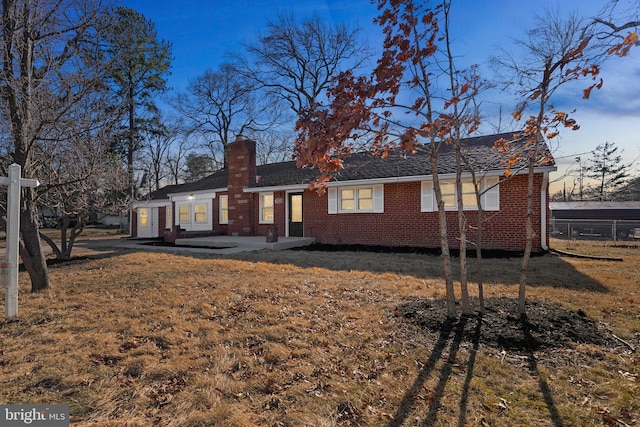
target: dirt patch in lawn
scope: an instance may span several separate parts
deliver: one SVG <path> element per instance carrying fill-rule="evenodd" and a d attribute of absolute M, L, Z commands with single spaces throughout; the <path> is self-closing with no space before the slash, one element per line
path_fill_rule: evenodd
<path fill-rule="evenodd" d="M 626 345 L 609 331 L 587 316 L 583 310 L 571 311 L 557 305 L 539 301 L 528 301 L 526 306 L 527 316 L 523 320 L 517 314 L 516 299 L 504 297 L 496 297 L 485 300 L 486 312 L 481 318 L 478 313 L 479 302 L 476 297 L 471 299 L 471 304 L 474 309 L 474 314 L 453 321 L 447 319 L 446 302 L 443 298 L 409 301 L 397 307 L 395 315 L 408 321 L 431 333 L 454 332 L 459 341 L 464 341 L 523 354 L 541 350 L 572 346 L 576 344 L 591 344 L 611 348 Z"/>

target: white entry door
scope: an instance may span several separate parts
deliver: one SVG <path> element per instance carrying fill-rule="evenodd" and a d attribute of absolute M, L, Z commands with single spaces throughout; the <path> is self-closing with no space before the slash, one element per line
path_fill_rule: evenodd
<path fill-rule="evenodd" d="M 142 207 L 138 208 L 137 223 L 137 236 L 141 238 L 153 238 L 158 237 L 158 207 Z"/>

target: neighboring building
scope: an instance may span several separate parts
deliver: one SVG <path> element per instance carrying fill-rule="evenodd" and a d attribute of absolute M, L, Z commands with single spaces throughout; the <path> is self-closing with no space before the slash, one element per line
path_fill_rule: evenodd
<path fill-rule="evenodd" d="M 241 138 L 228 146 L 228 168 L 196 182 L 166 187 L 150 194 L 148 200 L 135 203 L 133 207 L 132 237 L 162 237 L 167 241 L 174 241 L 177 237 L 200 236 L 218 234 L 244 236 L 265 236 L 276 225 L 280 235 L 312 237 L 320 244 L 351 244 L 402 247 L 440 247 L 439 226 L 428 153 L 423 147 L 418 147 L 415 153 L 394 152 L 384 159 L 367 153 L 354 154 L 345 161 L 345 167 L 328 183 L 324 195 L 309 189 L 308 184 L 319 175 L 314 168 L 297 168 L 294 161 L 256 166 L 255 142 Z M 523 173 L 505 178 L 502 160 L 506 157 L 492 148 L 495 141 L 501 138 L 512 138 L 512 133 L 464 139 L 465 152 L 482 178 L 487 192 L 481 197 L 485 212 L 483 248 L 522 251 L 525 244 L 525 229 L 527 176 Z M 544 166 L 536 168 L 534 183 L 534 250 L 547 250 L 549 218 L 548 181 L 549 173 L 557 169 L 552 161 Z M 447 213 L 449 244 L 454 248 L 459 246 L 455 183 L 455 158 L 452 148 L 444 145 L 439 155 L 439 175 Z M 468 222 L 472 230 L 477 224 L 477 206 L 470 173 L 464 173 L 463 196 Z M 469 241 L 475 241 L 475 234 L 470 230 Z"/>
<path fill-rule="evenodd" d="M 550 208 L 553 219 L 580 219 L 603 220 L 625 220 L 640 221 L 640 201 L 573 201 L 569 202 L 550 202 Z"/>
<path fill-rule="evenodd" d="M 627 240 L 640 239 L 640 201 L 574 201 L 570 202 L 550 202 L 550 208 L 552 217 L 551 226 L 551 232 L 554 237 L 563 238 L 570 238 Z"/>

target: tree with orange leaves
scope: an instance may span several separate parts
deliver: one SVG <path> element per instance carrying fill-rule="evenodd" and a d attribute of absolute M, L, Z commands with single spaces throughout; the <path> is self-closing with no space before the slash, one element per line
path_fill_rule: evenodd
<path fill-rule="evenodd" d="M 297 124 L 297 137 L 295 153 L 300 167 L 313 166 L 323 173 L 315 183 L 319 188 L 343 167 L 343 160 L 353 152 L 364 148 L 384 158 L 393 148 L 411 152 L 421 143 L 428 150 L 435 197 L 438 208 L 439 228 L 446 292 L 447 314 L 450 319 L 456 316 L 455 298 L 444 203 L 438 173 L 438 152 L 443 144 L 459 142 L 462 137 L 474 131 L 478 125 L 478 116 L 472 106 L 479 87 L 479 80 L 473 70 L 466 72 L 458 71 L 454 66 L 448 39 L 448 15 L 451 1 L 438 2 L 403 0 L 376 0 L 380 14 L 375 22 L 381 26 L 385 37 L 382 54 L 370 76 L 357 76 L 351 71 L 342 73 L 329 91 L 330 104 L 327 108 L 315 104 L 301 113 Z M 437 92 L 434 85 L 442 71 L 449 78 L 444 87 L 450 88 L 445 92 Z M 468 313 L 469 307 L 465 279 L 463 285 L 463 312 Z M 458 165 L 463 161 L 459 156 Z"/>

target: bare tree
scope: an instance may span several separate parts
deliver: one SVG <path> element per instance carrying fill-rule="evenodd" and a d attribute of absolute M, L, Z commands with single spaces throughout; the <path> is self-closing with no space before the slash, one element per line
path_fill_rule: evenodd
<path fill-rule="evenodd" d="M 358 68 L 369 55 L 369 50 L 359 39 L 360 30 L 346 25 L 329 25 L 316 16 L 298 21 L 293 14 L 280 14 L 276 21 L 268 21 L 266 31 L 258 36 L 257 40 L 244 46 L 248 53 L 248 58 L 237 57 L 236 70 L 266 90 L 267 94 L 277 101 L 282 101 L 298 116 L 305 109 L 326 102 L 325 92 L 329 88 L 331 80 L 342 71 Z"/>
<path fill-rule="evenodd" d="M 140 151 L 139 162 L 145 171 L 146 191 L 149 192 L 157 190 L 165 185 L 164 181 L 172 176 L 171 157 L 174 152 L 175 148 L 180 149 L 180 141 L 183 137 L 183 131 L 179 120 L 175 120 L 170 118 L 161 118 L 162 127 L 155 132 L 151 132 L 144 138 L 146 142 Z"/>
<path fill-rule="evenodd" d="M 293 159 L 294 140 L 295 135 L 273 130 L 271 131 L 251 133 L 246 135 L 256 141 L 256 159 L 259 164 L 266 164 L 286 161 Z"/>
<path fill-rule="evenodd" d="M 201 137 L 204 141 L 202 145 L 219 169 L 227 166 L 226 147 L 239 135 L 268 129 L 278 119 L 277 111 L 256 92 L 256 83 L 252 81 L 234 71 L 229 65 L 223 65 L 216 71 L 208 70 L 202 75 L 191 80 L 185 92 L 177 95 L 173 101 L 173 106 L 184 117 L 186 129 L 195 135 Z"/>
<path fill-rule="evenodd" d="M 75 113 L 60 123 L 60 128 L 76 130 L 73 134 L 67 134 L 65 139 L 52 138 L 41 142 L 36 148 L 37 157 L 42 164 L 38 177 L 41 183 L 36 200 L 39 206 L 55 214 L 59 220 L 60 244 L 41 232 L 41 238 L 49 244 L 58 259 L 69 259 L 76 239 L 83 231 L 90 214 L 95 215 L 115 214 L 125 210 L 129 201 L 127 197 L 127 176 L 126 169 L 117 156 L 112 155 L 110 143 L 114 123 L 109 115 L 105 103 L 100 107 L 102 93 L 84 100 L 73 108 Z"/>
<path fill-rule="evenodd" d="M 197 144 L 190 135 L 183 131 L 179 131 L 174 142 L 171 146 L 169 153 L 167 155 L 167 162 L 166 164 L 168 171 L 169 184 L 173 185 L 177 185 L 185 181 L 186 163 L 189 153 L 193 152 Z"/>
<path fill-rule="evenodd" d="M 0 31 L 2 66 L 0 77 L 1 114 L 9 125 L 12 161 L 20 165 L 25 177 L 37 178 L 43 165 L 37 157 L 40 144 L 52 136 L 59 141 L 65 139 L 65 133 L 74 132 L 74 128 L 66 129 L 59 125 L 63 119 L 68 118 L 73 106 L 80 102 L 95 89 L 102 76 L 103 71 L 96 50 L 96 34 L 104 30 L 97 25 L 108 23 L 107 19 L 98 19 L 102 12 L 99 2 L 91 0 L 67 0 L 49 1 L 27 0 L 2 0 L 2 19 Z M 20 254 L 31 279 L 33 291 L 50 288 L 51 284 L 44 256 L 41 248 L 38 230 L 36 190 L 26 188 L 23 192 L 21 211 L 21 240 Z"/>

